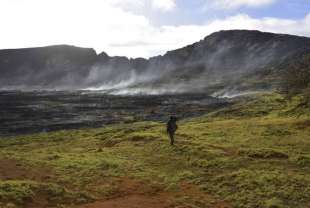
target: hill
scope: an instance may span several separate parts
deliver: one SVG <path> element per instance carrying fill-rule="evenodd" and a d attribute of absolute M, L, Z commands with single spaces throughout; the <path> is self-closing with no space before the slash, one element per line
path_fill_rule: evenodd
<path fill-rule="evenodd" d="M 0 50 L 0 69 L 1 73 L 0 84 L 0 89 L 43 89 L 78 90 L 82 89 L 99 90 L 116 94 L 135 94 L 139 93 L 150 94 L 198 92 L 216 93 L 220 95 L 228 92 L 268 90 L 281 87 L 283 83 L 282 75 L 284 71 L 289 72 L 285 67 L 291 63 L 298 61 L 303 57 L 310 54 L 310 38 L 279 34 L 267 33 L 257 31 L 233 30 L 216 32 L 198 42 L 180 49 L 168 52 L 162 56 L 153 57 L 149 59 L 129 59 L 125 57 L 111 57 L 103 52 L 97 55 L 93 49 L 87 49 L 70 46 L 52 46 L 39 48 Z"/>

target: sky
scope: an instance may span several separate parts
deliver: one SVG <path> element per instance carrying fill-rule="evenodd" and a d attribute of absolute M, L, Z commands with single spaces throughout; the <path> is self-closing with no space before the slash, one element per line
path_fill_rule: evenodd
<path fill-rule="evenodd" d="M 143 57 L 147 58 L 158 55 L 162 55 L 167 51 L 175 49 L 194 43 L 219 30 L 242 29 L 247 29 L 290 34 L 310 37 L 310 0 L 0 0 L 0 49 L 36 47 L 51 45 L 67 44 L 81 47 L 94 48 L 97 53 L 105 52 L 112 56 Z"/>

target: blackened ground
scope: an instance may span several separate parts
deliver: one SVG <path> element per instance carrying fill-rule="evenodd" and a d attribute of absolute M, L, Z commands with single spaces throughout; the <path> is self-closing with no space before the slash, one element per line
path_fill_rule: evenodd
<path fill-rule="evenodd" d="M 4 91 L 0 93 L 0 135 L 11 135 L 49 131 L 64 129 L 88 127 L 97 127 L 108 124 L 124 122 L 128 123 L 139 121 L 166 121 L 171 114 L 175 115 L 180 119 L 198 116 L 229 104 L 226 100 L 214 98 L 204 94 L 163 95 L 153 96 L 112 96 L 99 93 L 81 92 L 61 92 L 57 91 L 47 92 L 26 92 Z"/>

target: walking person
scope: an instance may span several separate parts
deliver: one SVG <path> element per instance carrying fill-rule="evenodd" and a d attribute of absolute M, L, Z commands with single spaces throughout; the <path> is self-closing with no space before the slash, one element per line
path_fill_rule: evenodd
<path fill-rule="evenodd" d="M 170 145 L 174 145 L 174 135 L 178 127 L 176 123 L 177 119 L 175 116 L 171 116 L 170 119 L 167 124 L 167 132 L 170 138 Z"/>

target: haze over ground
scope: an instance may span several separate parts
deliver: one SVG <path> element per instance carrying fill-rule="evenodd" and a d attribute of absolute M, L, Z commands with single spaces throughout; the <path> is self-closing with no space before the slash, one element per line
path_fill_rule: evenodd
<path fill-rule="evenodd" d="M 239 92 L 268 90 L 279 88 L 283 83 L 283 76 L 292 62 L 301 61 L 310 52 L 310 38 L 246 30 L 231 30 L 213 33 L 202 40 L 186 47 L 167 52 L 164 56 L 153 57 L 147 60 L 142 58 L 132 59 L 118 56 L 112 57 L 103 52 L 97 55 L 92 48 L 81 48 L 65 45 L 24 49 L 0 50 L 0 69 L 2 73 L 0 80 L 0 90 L 87 90 L 116 95 L 159 94 L 194 93 L 203 93 L 221 95 L 228 94 L 241 94 Z"/>

